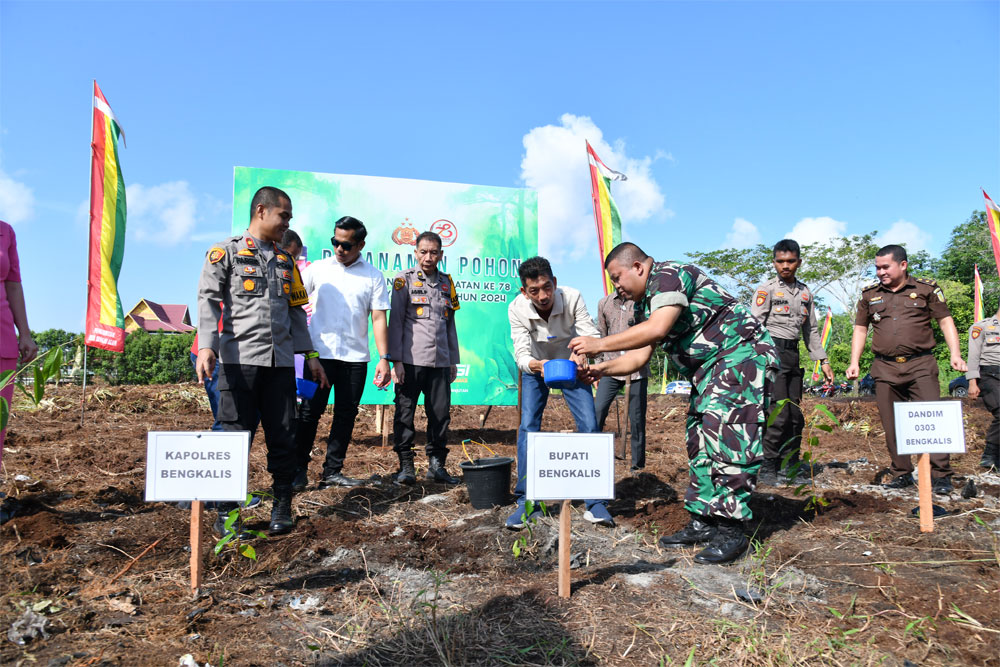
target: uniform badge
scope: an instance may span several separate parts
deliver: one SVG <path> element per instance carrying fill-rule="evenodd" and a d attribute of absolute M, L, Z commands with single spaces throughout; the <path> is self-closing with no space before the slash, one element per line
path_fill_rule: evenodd
<path fill-rule="evenodd" d="M 776 292 L 776 294 L 775 295 L 780 298 L 780 297 L 784 297 L 784 293 L 782 292 Z"/>
<path fill-rule="evenodd" d="M 411 296 L 411 304 L 429 304 L 429 300 L 427 296 Z"/>
<path fill-rule="evenodd" d="M 869 303 L 872 304 L 877 304 L 882 302 L 883 301 L 883 297 L 882 296 L 878 296 L 870 299 Z"/>
<path fill-rule="evenodd" d="M 417 280 L 413 282 L 413 286 L 415 287 L 419 287 L 423 286 L 423 283 L 421 281 Z"/>
<path fill-rule="evenodd" d="M 283 291 L 286 295 L 290 293 L 290 285 L 287 283 L 283 283 L 282 288 L 283 286 Z"/>
<path fill-rule="evenodd" d="M 247 279 L 243 282 L 243 286 L 246 291 L 253 291 L 256 285 L 255 281 L 251 279 Z"/>
<path fill-rule="evenodd" d="M 255 274 L 256 268 L 253 266 L 245 266 L 243 271 L 247 274 Z"/>
<path fill-rule="evenodd" d="M 446 283 L 442 283 L 441 288 L 446 293 L 450 292 L 450 287 L 451 286 Z"/>
<path fill-rule="evenodd" d="M 400 277 L 395 279 L 393 284 L 394 290 L 398 291 L 403 289 L 405 285 L 405 279 Z"/>
<path fill-rule="evenodd" d="M 755 302 L 757 306 L 761 306 L 765 303 L 767 296 L 767 291 L 758 291 Z"/>
<path fill-rule="evenodd" d="M 292 279 L 291 272 L 287 270 L 283 270 L 282 273 L 282 277 L 287 280 L 288 280 Z"/>
<path fill-rule="evenodd" d="M 981 334 L 983 330 L 979 327 L 973 327 L 971 331 L 971 337 L 973 340 L 978 338 Z"/>
<path fill-rule="evenodd" d="M 937 297 L 940 302 L 944 302 L 945 298 L 941 289 L 938 287 L 939 288 L 935 288 L 934 293 Z"/>
<path fill-rule="evenodd" d="M 209 250 L 208 257 L 209 262 L 213 264 L 218 262 L 222 260 L 225 256 L 225 250 L 219 247 L 214 247 Z"/>
<path fill-rule="evenodd" d="M 810 298 L 810 294 L 806 291 L 804 292 L 803 292 L 801 296 L 801 300 L 804 302 L 808 302 Z"/>
<path fill-rule="evenodd" d="M 874 313 L 872 316 L 872 320 L 875 322 L 879 322 L 881 320 L 882 316 L 878 313 Z"/>
<path fill-rule="evenodd" d="M 915 299 L 917 298 L 917 294 L 916 292 L 912 292 L 909 294 L 909 298 L 911 299 Z"/>
<path fill-rule="evenodd" d="M 237 255 L 242 256 L 247 256 L 251 257 L 255 256 L 253 252 L 251 250 L 247 249 L 242 249 L 237 252 Z"/>
<path fill-rule="evenodd" d="M 418 316 L 423 316 L 424 312 L 424 308 L 422 307 L 418 307 L 416 310 L 417 317 Z"/>
<path fill-rule="evenodd" d="M 252 238 L 246 236 L 245 241 L 247 246 L 252 249 L 256 249 L 256 247 L 255 243 Z"/>
<path fill-rule="evenodd" d="M 286 262 L 288 261 L 288 257 L 286 255 L 282 254 L 278 254 L 277 256 L 277 260 L 279 261 Z"/>

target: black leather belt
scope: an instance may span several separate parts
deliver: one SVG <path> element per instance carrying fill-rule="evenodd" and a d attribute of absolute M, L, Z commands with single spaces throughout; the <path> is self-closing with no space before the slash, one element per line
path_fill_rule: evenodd
<path fill-rule="evenodd" d="M 777 338 L 773 338 L 775 345 L 780 348 L 792 350 L 798 350 L 798 340 L 793 340 Z"/>
<path fill-rule="evenodd" d="M 980 372 L 989 372 L 995 374 L 1000 373 L 1000 365 L 980 365 Z"/>
<path fill-rule="evenodd" d="M 874 358 L 884 361 L 898 363 L 905 363 L 911 360 L 930 355 L 934 352 L 931 350 L 927 350 L 910 355 L 888 356 L 875 353 Z"/>

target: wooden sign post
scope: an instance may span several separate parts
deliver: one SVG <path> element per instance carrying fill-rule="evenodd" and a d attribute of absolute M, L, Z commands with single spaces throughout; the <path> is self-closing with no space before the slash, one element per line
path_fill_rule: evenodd
<path fill-rule="evenodd" d="M 901 455 L 919 455 L 917 470 L 918 483 L 920 532 L 933 532 L 933 505 L 931 471 L 929 455 L 933 453 L 965 453 L 965 443 L 961 401 L 929 401 L 925 402 L 898 402 L 893 405 L 895 421 L 897 452 Z"/>
<path fill-rule="evenodd" d="M 152 432 L 147 433 L 147 451 L 145 500 L 149 502 L 191 501 L 190 546 L 191 589 L 195 594 L 201 586 L 203 569 L 204 500 L 241 502 L 247 498 L 247 475 L 250 433 L 245 431 L 225 432 Z"/>
<path fill-rule="evenodd" d="M 531 500 L 560 501 L 558 561 L 558 595 L 568 599 L 571 591 L 570 562 L 571 530 L 571 499 L 609 500 L 614 498 L 614 433 L 527 433 L 527 458 L 526 497 Z"/>

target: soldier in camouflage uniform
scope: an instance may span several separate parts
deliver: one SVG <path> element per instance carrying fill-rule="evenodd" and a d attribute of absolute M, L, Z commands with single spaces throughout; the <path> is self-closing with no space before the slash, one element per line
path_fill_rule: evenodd
<path fill-rule="evenodd" d="M 597 353 L 630 350 L 626 355 L 589 367 L 590 379 L 633 372 L 649 360 L 657 343 L 663 347 L 673 362 L 693 384 L 686 423 L 689 481 L 684 504 L 692 519 L 684 529 L 661 539 L 661 545 L 672 546 L 708 543 L 694 558 L 699 563 L 722 563 L 732 561 L 745 551 L 749 543 L 743 532 L 743 521 L 752 517 L 748 503 L 763 456 L 762 439 L 765 423 L 767 386 L 779 362 L 771 337 L 749 310 L 695 266 L 672 262 L 656 262 L 633 243 L 622 243 L 610 252 L 604 265 L 616 287 L 625 297 L 636 301 L 636 325 L 625 332 L 602 339 L 576 338 L 569 345 L 575 353 L 593 356 Z"/>

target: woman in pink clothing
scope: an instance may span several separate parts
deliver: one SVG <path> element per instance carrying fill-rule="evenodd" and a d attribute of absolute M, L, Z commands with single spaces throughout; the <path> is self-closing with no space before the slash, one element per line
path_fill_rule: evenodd
<path fill-rule="evenodd" d="M 22 363 L 27 363 L 34 359 L 38 351 L 37 346 L 31 336 L 27 320 L 25 304 L 21 281 L 15 235 L 12 227 L 0 219 L 0 278 L 3 282 L 4 289 L 0 291 L 0 372 L 16 369 L 19 356 Z M 0 393 L 7 401 L 9 405 L 13 395 L 14 384 L 10 383 Z M 2 456 L 5 431 L 0 429 L 0 461 Z"/>

